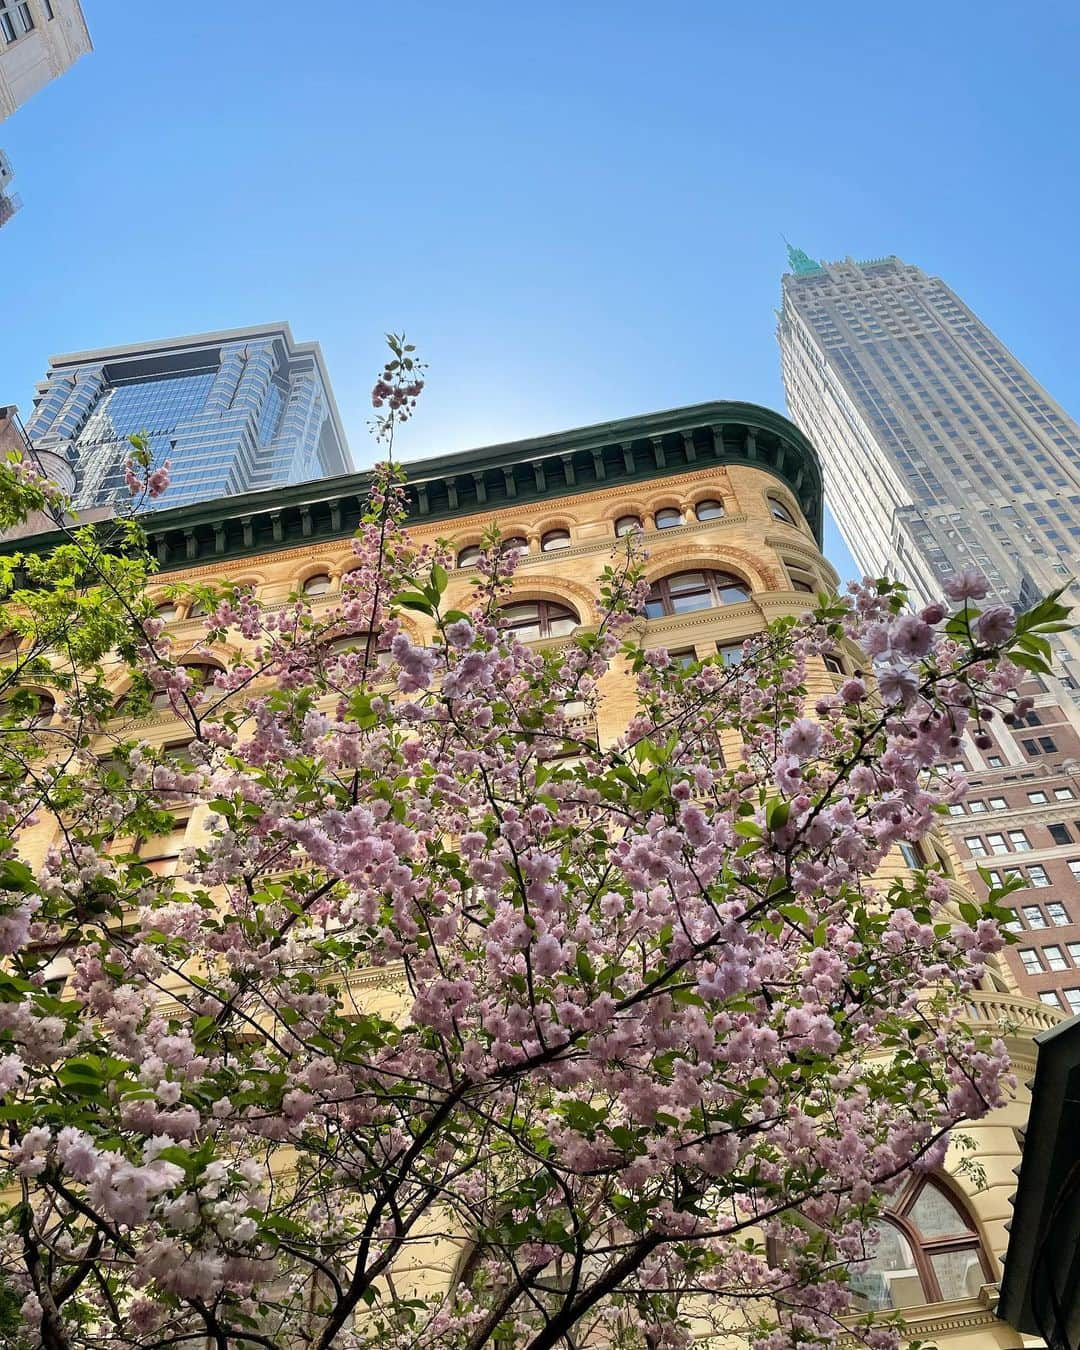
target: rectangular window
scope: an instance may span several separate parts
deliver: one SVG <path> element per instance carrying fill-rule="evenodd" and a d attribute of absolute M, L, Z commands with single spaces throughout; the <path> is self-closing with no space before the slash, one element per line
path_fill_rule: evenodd
<path fill-rule="evenodd" d="M 1022 949 L 1018 953 L 1024 969 L 1027 974 L 1037 974 L 1042 972 L 1043 966 L 1038 951 L 1034 949 Z"/>
<path fill-rule="evenodd" d="M 989 767 L 995 768 L 999 768 L 1003 767 L 1003 759 L 999 756 L 992 755 L 987 757 L 987 763 Z"/>
<path fill-rule="evenodd" d="M 1027 796 L 1030 803 L 1038 805 L 1046 804 L 1048 800 L 1046 793 L 1042 791 L 1035 791 L 1033 792 L 1028 792 Z"/>
<path fill-rule="evenodd" d="M 999 810 L 1006 809 L 1007 804 L 1006 799 L 999 797 L 990 797 L 988 803 L 991 810 Z"/>
<path fill-rule="evenodd" d="M 965 837 L 964 842 L 973 857 L 984 857 L 988 855 L 982 839 L 978 836 Z"/>
<path fill-rule="evenodd" d="M 1040 752 L 1037 743 L 1034 739 L 1026 739 L 1021 742 L 1022 747 L 1026 753 L 1033 756 L 1037 756 Z"/>
<path fill-rule="evenodd" d="M 1042 753 L 1052 753 L 1057 751 L 1056 743 L 1052 737 L 1046 736 L 1042 736 L 1038 738 L 1040 749 Z"/>
<path fill-rule="evenodd" d="M 1080 942 L 1070 942 L 1066 944 L 1069 955 L 1073 962 L 1080 967 Z"/>
<path fill-rule="evenodd" d="M 1080 1012 L 1080 988 L 1069 988 L 1062 991 L 1071 1012 L 1075 1014 Z"/>
<path fill-rule="evenodd" d="M 986 809 L 986 804 L 981 800 L 971 800 L 969 803 L 969 808 L 972 814 L 985 813 Z"/>
<path fill-rule="evenodd" d="M 1022 931 L 1022 925 L 1014 910 L 1008 907 L 1004 907 L 1009 909 L 1009 913 L 1013 916 L 1004 922 L 1003 926 L 1007 931 L 1014 932 Z"/>
<path fill-rule="evenodd" d="M 1030 906 L 1023 906 L 1023 917 L 1028 927 L 1032 929 L 1041 929 L 1047 926 L 1046 920 L 1041 910 L 1038 906 Z"/>
<path fill-rule="evenodd" d="M 1060 1001 L 1056 993 L 1048 991 L 1042 991 L 1039 995 L 1040 1001 L 1050 1006 L 1060 1009 L 1061 1005 Z"/>
<path fill-rule="evenodd" d="M 1069 787 L 1060 787 L 1054 789 L 1054 796 L 1056 800 L 1069 800 L 1073 798 L 1073 790 Z"/>
<path fill-rule="evenodd" d="M 716 649 L 722 663 L 726 668 L 740 664 L 743 659 L 743 641 L 736 643 L 716 643 Z"/>
<path fill-rule="evenodd" d="M 1058 845 L 1062 845 L 1071 842 L 1072 838 L 1068 827 L 1063 823 L 1049 825 L 1048 830 L 1053 842 Z"/>
<path fill-rule="evenodd" d="M 1008 840 L 1016 851 L 1030 851 L 1031 845 L 1029 840 L 1024 830 L 1010 830 L 1008 833 Z"/>
<path fill-rule="evenodd" d="M 996 855 L 1001 855 L 1009 853 L 1009 849 L 1006 843 L 1004 835 L 996 833 L 990 833 L 986 836 L 986 840 L 991 852 Z"/>
<path fill-rule="evenodd" d="M 1068 964 L 1060 947 L 1056 945 L 1049 945 L 1043 948 L 1043 956 L 1049 969 L 1053 971 L 1068 969 Z"/>
<path fill-rule="evenodd" d="M 1048 902 L 1046 907 L 1047 913 L 1053 926 L 1068 926 L 1070 923 L 1070 918 L 1063 904 L 1059 902 Z"/>
<path fill-rule="evenodd" d="M 685 669 L 689 666 L 694 664 L 697 660 L 695 647 L 682 648 L 684 649 L 669 650 L 668 654 L 672 664 L 680 668 Z"/>
<path fill-rule="evenodd" d="M 1027 871 L 1031 886 L 1039 888 L 1047 887 L 1051 884 L 1045 868 L 1043 865 L 1033 864 L 1028 867 Z"/>
<path fill-rule="evenodd" d="M 948 813 L 953 816 L 959 816 L 965 813 L 964 807 L 962 803 L 953 803 L 948 805 Z"/>
<path fill-rule="evenodd" d="M 1080 881 L 1080 859 L 1074 859 L 1068 861 L 1068 866 L 1075 880 Z"/>
<path fill-rule="evenodd" d="M 55 14 L 51 0 L 43 0 L 43 6 L 47 21 L 51 21 L 55 19 Z"/>

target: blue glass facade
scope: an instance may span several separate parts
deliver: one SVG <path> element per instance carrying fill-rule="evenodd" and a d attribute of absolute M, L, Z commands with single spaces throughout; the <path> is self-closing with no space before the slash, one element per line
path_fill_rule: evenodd
<path fill-rule="evenodd" d="M 40 386 L 27 430 L 35 445 L 64 454 L 74 467 L 76 509 L 106 507 L 127 495 L 123 477 L 132 432 L 147 433 L 157 463 L 172 460 L 172 482 L 162 505 L 171 507 L 349 472 L 353 467 L 319 348 L 314 344 L 295 344 L 286 326 L 198 336 L 165 343 L 84 353 L 53 359 L 47 379 Z"/>

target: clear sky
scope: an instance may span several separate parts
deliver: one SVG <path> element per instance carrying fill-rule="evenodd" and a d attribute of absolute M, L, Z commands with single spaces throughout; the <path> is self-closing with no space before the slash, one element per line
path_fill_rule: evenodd
<path fill-rule="evenodd" d="M 1073 0 L 905 0 L 905 4 L 727 0 L 417 0 L 401 5 L 354 0 L 238 0 L 210 5 L 147 0 L 82 0 L 97 49 L 0 127 L 26 206 L 0 234 L 0 400 L 29 404 L 50 353 L 287 318 L 297 338 L 321 341 L 358 465 L 370 462 L 367 397 L 387 327 L 406 328 L 432 364 L 424 407 L 402 448 L 405 456 L 449 451 L 712 398 L 744 399 L 784 408 L 774 330 L 785 234 L 815 257 L 898 255 L 946 278 L 1072 412 L 1080 410 L 1078 239 L 1080 6 Z M 843 573 L 852 567 L 834 531 L 826 548 Z"/>

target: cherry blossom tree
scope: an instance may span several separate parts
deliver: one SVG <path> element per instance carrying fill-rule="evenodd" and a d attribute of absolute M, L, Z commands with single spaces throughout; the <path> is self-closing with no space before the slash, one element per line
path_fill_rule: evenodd
<path fill-rule="evenodd" d="M 741 663 L 681 666 L 642 646 L 640 541 L 628 539 L 598 580 L 603 619 L 550 650 L 521 643 L 501 619 L 516 561 L 490 538 L 470 603 L 448 607 L 448 552 L 409 540 L 398 471 L 380 468 L 340 597 L 315 607 L 301 594 L 273 610 L 242 589 L 197 587 L 206 629 L 189 648 L 171 637 L 143 594 L 152 567 L 131 520 L 102 533 L 71 529 L 51 554 L 2 561 L 5 648 L 0 726 L 0 1273 L 19 1310 L 18 1344 L 64 1350 L 170 1347 L 676 1347 L 713 1327 L 736 1328 L 758 1350 L 833 1343 L 851 1306 L 848 1278 L 886 1196 L 914 1169 L 940 1166 L 951 1130 L 1001 1104 L 1011 1085 L 1004 1043 L 968 1026 L 964 1002 L 1002 946 L 1002 888 L 978 905 L 932 866 L 888 882 L 874 879 L 898 842 L 922 840 L 966 785 L 933 767 L 954 759 L 961 734 L 1014 707 L 1022 669 L 1043 669 L 1064 612 L 1054 597 L 1023 617 L 991 606 L 978 576 L 958 576 L 945 603 L 911 614 L 898 584 L 868 581 L 747 643 Z M 410 345 L 395 337 L 374 394 L 384 444 L 415 405 L 424 377 Z M 585 716 L 620 670 L 636 690 L 636 712 L 616 744 L 599 746 Z M 56 499 L 23 464 L 0 471 L 7 522 Z M 152 702 L 168 701 L 187 738 L 182 751 L 151 748 L 130 725 Z M 857 653 L 860 672 L 824 698 L 807 695 L 808 675 L 835 649 Z M 138 843 L 192 821 L 191 839 L 171 875 L 147 862 Z M 158 495 L 167 481 L 138 444 L 128 469 L 136 495 Z M 893 1345 L 897 1329 L 855 1316 L 868 1345 Z M 208 678 L 192 674 L 192 659 L 219 662 Z"/>

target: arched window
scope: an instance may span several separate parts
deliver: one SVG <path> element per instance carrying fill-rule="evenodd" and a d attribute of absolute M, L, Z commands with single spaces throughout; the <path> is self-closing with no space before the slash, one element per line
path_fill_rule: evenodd
<path fill-rule="evenodd" d="M 521 553 L 528 552 L 529 546 L 528 541 L 524 536 L 514 535 L 506 538 L 501 541 L 499 547 L 500 554 Z"/>
<path fill-rule="evenodd" d="M 643 530 L 643 522 L 641 517 L 633 514 L 628 514 L 617 518 L 614 525 L 616 537 L 622 537 L 631 533 L 636 530 Z"/>
<path fill-rule="evenodd" d="M 557 551 L 569 547 L 571 543 L 571 538 L 569 530 L 562 528 L 555 528 L 544 533 L 541 539 L 541 548 L 542 552 Z"/>
<path fill-rule="evenodd" d="M 723 503 L 716 499 L 705 499 L 697 503 L 695 507 L 696 518 L 700 521 L 705 521 L 720 518 L 725 515 L 725 509 Z"/>
<path fill-rule="evenodd" d="M 478 544 L 473 544 L 465 547 L 459 551 L 457 558 L 457 567 L 467 567 L 476 565 L 479 561 L 483 552 L 482 547 Z"/>
<path fill-rule="evenodd" d="M 574 610 L 563 604 L 542 600 L 507 604 L 499 611 L 507 626 L 521 641 L 530 641 L 542 638 L 565 636 L 572 632 L 581 621 Z"/>
<path fill-rule="evenodd" d="M 748 599 L 750 594 L 749 586 L 738 577 L 717 571 L 703 570 L 677 573 L 660 579 L 653 583 L 646 601 L 645 610 L 649 619 L 690 612 L 739 603 Z"/>
<path fill-rule="evenodd" d="M 873 1225 L 878 1241 L 872 1256 L 851 1266 L 850 1283 L 864 1309 L 885 1310 L 973 1297 L 992 1276 L 974 1224 L 963 1208 L 941 1184 L 929 1177 L 917 1177 L 881 1219 Z"/>
<path fill-rule="evenodd" d="M 174 601 L 169 600 L 163 602 L 156 607 L 155 612 L 156 617 L 166 623 L 176 620 L 179 614 L 179 609 L 178 604 Z"/>
<path fill-rule="evenodd" d="M 193 618 L 206 617 L 208 613 L 207 605 L 200 601 L 194 601 L 189 607 L 187 616 L 189 619 Z"/>
<path fill-rule="evenodd" d="M 305 580 L 302 587 L 303 594 L 308 597 L 317 597 L 327 594 L 331 589 L 332 584 L 330 576 L 326 573 L 316 573 Z"/>
<path fill-rule="evenodd" d="M 681 526 L 684 522 L 682 513 L 678 508 L 662 508 L 655 513 L 654 520 L 657 529 L 663 529 Z"/>
<path fill-rule="evenodd" d="M 788 508 L 777 498 L 770 496 L 768 500 L 771 515 L 775 519 L 789 525 L 796 526 L 796 522 Z"/>

